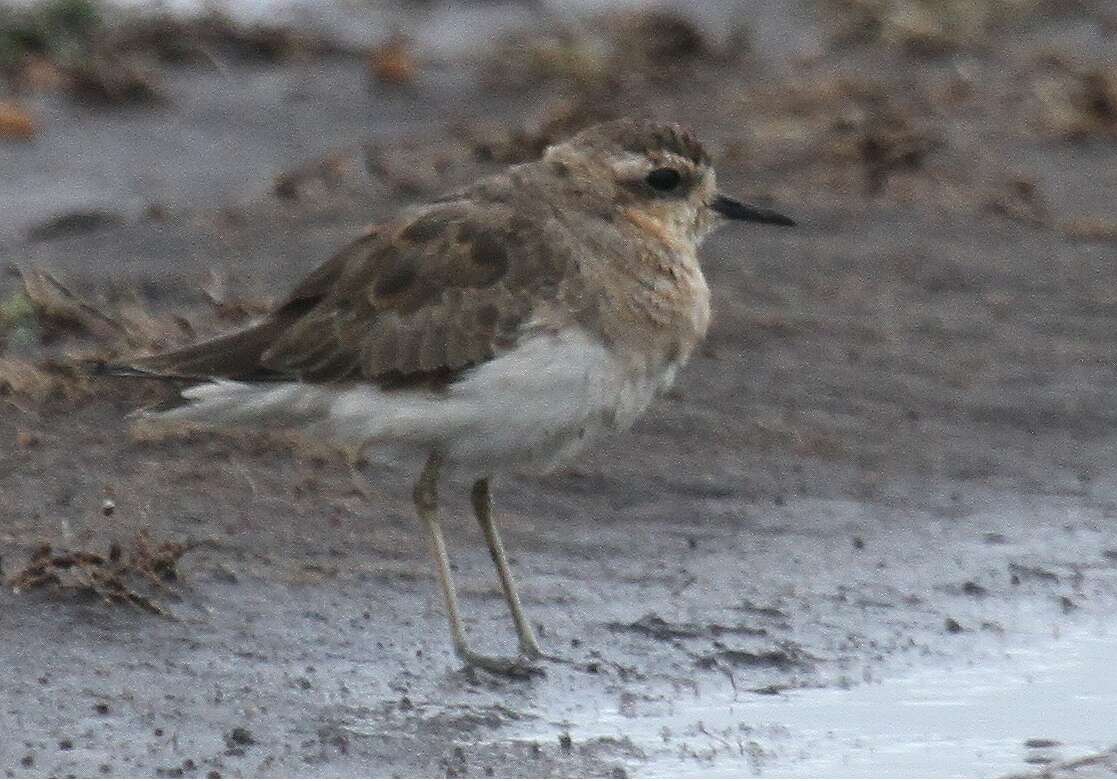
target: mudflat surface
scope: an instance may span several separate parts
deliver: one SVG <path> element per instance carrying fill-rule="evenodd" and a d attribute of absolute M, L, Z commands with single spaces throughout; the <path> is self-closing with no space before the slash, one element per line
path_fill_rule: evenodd
<path fill-rule="evenodd" d="M 553 40 L 544 25 L 514 46 L 418 63 L 406 86 L 370 85 L 366 59 L 353 53 L 260 63 L 241 58 L 164 66 L 159 106 L 89 107 L 57 91 L 20 93 L 40 125 L 32 141 L 0 141 L 3 257 L 4 351 L 0 358 L 0 564 L 15 579 L 46 543 L 57 556 L 82 551 L 143 568 L 143 545 L 192 544 L 172 568 L 132 572 L 126 584 L 171 615 L 103 601 L 70 569 L 59 587 L 0 592 L 0 771 L 16 775 L 409 775 L 1116 774 L 1108 662 L 1117 646 L 1117 450 L 1117 298 L 1117 84 L 1113 17 L 1101 2 L 1052 15 L 1042 3 L 969 36 L 909 40 L 885 23 L 879 36 L 852 40 L 841 23 L 858 3 L 836 4 L 837 11 L 763 8 L 752 48 L 725 32 L 642 16 L 580 25 Z M 797 230 L 726 229 L 702 251 L 716 312 L 709 338 L 670 392 L 635 429 L 550 477 L 500 477 L 496 508 L 530 614 L 549 650 L 570 660 L 531 680 L 511 681 L 462 670 L 452 654 L 431 562 L 408 498 L 418 464 L 360 463 L 262 438 L 131 432 L 125 414 L 160 397 L 159 388 L 79 379 L 55 367 L 69 358 L 167 346 L 235 327 L 377 218 L 520 158 L 582 124 L 625 113 L 684 120 L 709 141 L 725 191 L 778 206 L 801 221 Z M 479 533 L 469 516 L 464 483 L 445 486 L 447 526 L 469 628 L 481 648 L 511 650 L 513 633 Z M 75 294 L 125 325 L 122 331 L 91 331 L 45 311 L 17 316 L 25 285 L 16 269 L 47 269 Z"/>

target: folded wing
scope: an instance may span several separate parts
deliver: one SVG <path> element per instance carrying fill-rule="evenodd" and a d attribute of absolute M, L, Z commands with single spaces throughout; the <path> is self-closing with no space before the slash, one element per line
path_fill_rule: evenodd
<path fill-rule="evenodd" d="M 147 375 L 251 381 L 370 382 L 386 387 L 440 384 L 512 347 L 533 315 L 533 307 L 578 295 L 576 273 L 570 274 L 571 253 L 561 252 L 545 227 L 502 204 L 460 200 L 435 204 L 399 221 L 376 227 L 310 274 L 272 314 L 249 329 L 184 349 L 136 361 L 127 368 Z"/>

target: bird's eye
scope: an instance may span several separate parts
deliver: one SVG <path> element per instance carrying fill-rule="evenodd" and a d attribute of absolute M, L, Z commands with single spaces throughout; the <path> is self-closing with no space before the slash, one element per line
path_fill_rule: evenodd
<path fill-rule="evenodd" d="M 671 168 L 659 168 L 653 170 L 647 174 L 645 180 L 647 184 L 656 190 L 665 192 L 673 190 L 680 184 L 681 176 L 679 172 Z"/>

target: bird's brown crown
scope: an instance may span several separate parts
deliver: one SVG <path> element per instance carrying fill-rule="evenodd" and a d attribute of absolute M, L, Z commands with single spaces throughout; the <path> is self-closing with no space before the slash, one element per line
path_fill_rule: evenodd
<path fill-rule="evenodd" d="M 712 161 L 702 145 L 688 129 L 674 123 L 662 123 L 645 120 L 623 119 L 604 123 L 587 128 L 569 140 L 572 145 L 591 148 L 606 153 L 625 152 L 653 157 L 665 153 L 676 155 L 698 166 L 707 166 Z"/>

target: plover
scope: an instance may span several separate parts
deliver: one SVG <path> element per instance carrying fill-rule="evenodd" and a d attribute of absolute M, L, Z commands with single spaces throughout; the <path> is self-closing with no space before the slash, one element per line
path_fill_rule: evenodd
<path fill-rule="evenodd" d="M 104 368 L 107 373 L 193 380 L 179 406 L 145 415 L 218 427 L 284 428 L 360 450 L 401 445 L 426 459 L 412 493 L 418 516 L 426 527 L 448 615 L 454 650 L 465 664 L 504 674 L 525 674 L 545 657 L 522 607 L 491 511 L 490 478 L 505 471 L 547 471 L 605 435 L 626 430 L 673 379 L 708 329 L 711 297 L 695 252 L 703 238 L 727 219 L 790 226 L 788 217 L 720 195 L 709 156 L 692 134 L 678 125 L 625 120 L 596 125 L 546 149 L 541 159 L 516 166 L 373 227 L 308 276 L 265 319 L 242 331 L 179 350 Z M 501 657 L 478 654 L 467 643 L 440 522 L 437 493 L 440 473 L 449 465 L 465 471 L 472 480 L 471 498 L 517 632 L 519 655 Z"/>

